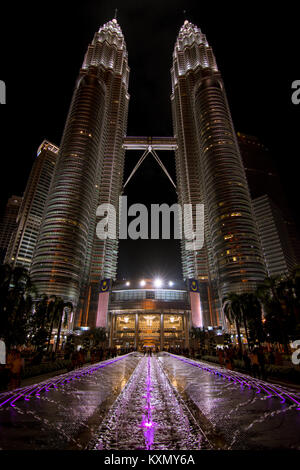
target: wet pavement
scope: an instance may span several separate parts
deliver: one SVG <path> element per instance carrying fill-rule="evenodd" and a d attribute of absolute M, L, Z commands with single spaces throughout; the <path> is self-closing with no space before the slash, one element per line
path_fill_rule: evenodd
<path fill-rule="evenodd" d="M 237 450 L 300 449 L 300 393 L 288 388 L 279 388 L 261 381 L 256 381 L 243 374 L 227 371 L 216 366 L 165 353 L 150 357 L 135 353 L 117 358 L 54 377 L 39 384 L 26 387 L 10 393 L 0 394 L 0 450 L 27 450 L 132 449 L 167 450 L 180 449 L 233 449 Z"/>
<path fill-rule="evenodd" d="M 126 384 L 141 357 L 132 354 L 125 357 L 121 357 L 115 362 L 106 361 L 100 364 L 104 366 L 92 373 L 88 373 L 72 380 L 72 375 L 91 370 L 91 367 L 84 367 L 70 373 L 57 376 L 58 383 L 55 385 L 55 376 L 50 382 L 56 386 L 48 386 L 48 391 L 44 388 L 38 392 L 38 388 L 31 391 L 27 389 L 27 400 L 22 397 L 13 403 L 11 401 L 1 405 L 4 401 L 9 399 L 10 395 L 0 394 L 0 450 L 11 450 L 60 450 L 83 449 L 87 444 L 94 434 L 100 423 Z M 15 395 L 20 395 L 21 391 Z"/>
<path fill-rule="evenodd" d="M 172 387 L 157 358 L 148 356 L 142 358 L 126 387 L 97 432 L 95 442 L 89 445 L 88 449 L 116 449 L 120 450 L 127 449 L 165 450 L 182 449 L 197 450 L 211 447 L 205 436 L 184 402 Z"/>
<path fill-rule="evenodd" d="M 300 398 L 299 391 L 275 386 L 259 380 L 255 380 L 244 374 L 229 371 L 215 365 L 164 354 L 159 359 L 167 373 L 172 384 L 183 396 L 209 438 L 214 444 L 214 448 L 244 450 L 300 449 Z M 232 380 L 226 379 L 228 374 Z M 285 391 L 287 395 L 279 395 Z M 198 366 L 209 369 L 209 371 L 203 369 Z M 251 385 L 250 389 L 247 384 Z"/>

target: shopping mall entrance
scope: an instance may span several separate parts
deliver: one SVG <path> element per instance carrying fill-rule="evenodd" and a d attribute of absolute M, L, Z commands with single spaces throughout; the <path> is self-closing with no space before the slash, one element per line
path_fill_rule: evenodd
<path fill-rule="evenodd" d="M 168 314 L 170 313 L 150 313 L 130 313 L 114 315 L 112 321 L 111 341 L 112 345 L 118 348 L 125 347 L 130 347 L 135 348 L 141 352 L 148 350 L 155 351 L 184 348 L 186 340 L 186 329 L 188 324 L 187 319 L 184 313 Z"/>

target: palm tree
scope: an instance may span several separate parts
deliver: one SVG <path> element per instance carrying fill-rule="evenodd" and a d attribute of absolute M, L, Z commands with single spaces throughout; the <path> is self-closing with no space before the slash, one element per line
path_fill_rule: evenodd
<path fill-rule="evenodd" d="M 294 305 L 292 282 L 288 277 L 280 276 L 276 277 L 267 277 L 261 285 L 257 289 L 257 294 L 263 305 L 266 315 L 265 329 L 267 332 L 271 342 L 278 342 L 284 346 L 286 352 L 288 352 L 289 334 L 294 331 L 295 319 L 291 305 Z"/>
<path fill-rule="evenodd" d="M 55 354 L 57 351 L 59 346 L 60 340 L 61 329 L 62 325 L 66 326 L 68 322 L 68 314 L 73 312 L 73 304 L 70 302 L 66 302 L 61 298 L 60 297 L 56 299 L 55 306 L 55 316 L 58 321 L 58 326 L 57 339 L 55 349 Z"/>
<path fill-rule="evenodd" d="M 57 352 L 60 340 L 61 331 L 62 325 L 66 325 L 68 321 L 68 314 L 73 311 L 73 306 L 71 302 L 66 302 L 60 297 L 55 296 L 51 296 L 50 300 L 48 303 L 47 315 L 50 323 L 49 334 L 48 339 L 47 352 L 49 351 L 52 334 L 53 329 L 56 325 L 58 329 L 57 338 L 55 348 L 55 353 Z"/>
<path fill-rule="evenodd" d="M 26 342 L 29 319 L 32 314 L 33 306 L 33 299 L 32 295 L 35 291 L 28 273 L 24 267 L 20 267 L 12 268 L 12 266 L 5 264 L 0 267 L 0 333 L 5 339 L 8 350 L 11 345 L 23 344 Z"/>
<path fill-rule="evenodd" d="M 105 342 L 107 338 L 107 333 L 106 328 L 102 327 L 94 327 L 87 331 L 86 334 L 91 340 L 93 346 L 96 346 L 100 344 Z"/>
<path fill-rule="evenodd" d="M 40 299 L 35 302 L 34 311 L 31 320 L 31 333 L 29 342 L 35 345 L 37 349 L 41 352 L 44 347 L 49 335 L 50 320 L 49 309 L 49 299 L 47 295 L 43 294 Z"/>
<path fill-rule="evenodd" d="M 297 324 L 300 328 L 300 265 L 296 265 L 293 270 L 291 276 L 293 284 L 293 289 L 294 307 L 294 311 Z"/>
<path fill-rule="evenodd" d="M 47 295 L 43 294 L 40 299 L 36 302 L 35 306 L 35 310 L 36 322 L 39 328 L 43 328 L 46 326 L 48 319 L 48 309 L 49 299 Z"/>
<path fill-rule="evenodd" d="M 49 336 L 48 335 L 47 353 L 49 352 L 52 334 L 53 328 L 54 328 L 54 324 L 57 319 L 56 318 L 56 303 L 57 297 L 52 295 L 49 301 L 47 310 L 50 323 Z"/>
<path fill-rule="evenodd" d="M 20 293 L 29 294 L 34 294 L 36 293 L 34 285 L 32 283 L 27 269 L 23 267 L 17 267 L 13 268 L 10 264 L 5 264 L 0 266 L 0 308 L 2 307 L 6 300 L 8 293 L 14 291 L 12 292 L 16 295 Z"/>
<path fill-rule="evenodd" d="M 195 340 L 196 340 L 199 345 L 198 347 L 201 349 L 204 347 L 205 343 L 205 336 L 206 338 L 205 328 L 197 327 L 192 327 L 190 333 L 191 338 Z"/>
<path fill-rule="evenodd" d="M 250 340 L 254 342 L 256 339 L 260 344 L 265 338 L 263 329 L 262 318 L 262 312 L 261 305 L 257 296 L 255 293 L 244 293 L 240 295 L 242 313 L 248 345 L 250 344 Z"/>
<path fill-rule="evenodd" d="M 300 298 L 300 265 L 296 265 L 293 270 L 292 272 L 292 276 L 294 283 L 295 291 L 295 295 L 299 302 Z"/>
<path fill-rule="evenodd" d="M 242 347 L 241 338 L 240 328 L 242 320 L 242 307 L 241 300 L 239 295 L 235 293 L 230 293 L 222 299 L 223 309 L 224 313 L 229 323 L 231 324 L 235 323 L 238 337 L 238 342 L 240 351 L 242 351 Z"/>
<path fill-rule="evenodd" d="M 248 296 L 250 294 L 246 293 L 244 293 L 240 295 L 241 306 L 242 314 L 242 319 L 244 324 L 247 341 L 248 347 L 249 345 L 249 339 L 248 326 L 248 322 L 250 315 L 250 300 Z"/>

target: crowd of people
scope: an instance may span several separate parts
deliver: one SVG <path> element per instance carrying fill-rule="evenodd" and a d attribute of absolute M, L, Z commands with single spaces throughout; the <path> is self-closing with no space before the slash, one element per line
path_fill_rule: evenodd
<path fill-rule="evenodd" d="M 192 358 L 196 358 L 200 359 L 206 356 L 215 356 L 218 360 L 220 365 L 230 370 L 237 368 L 242 370 L 256 378 L 266 379 L 266 365 L 274 365 L 279 366 L 283 365 L 284 354 L 277 348 L 269 348 L 262 346 L 257 346 L 251 349 L 245 347 L 241 353 L 240 349 L 236 346 L 231 345 L 225 347 L 211 350 L 194 348 L 168 348 L 168 352 Z"/>
<path fill-rule="evenodd" d="M 243 360 L 245 372 L 251 375 L 256 378 L 266 379 L 265 366 L 267 360 L 266 353 L 262 347 L 257 347 L 250 351 L 245 349 L 242 353 L 234 347 L 226 347 L 228 348 L 218 350 L 218 356 L 220 365 L 225 367 L 231 371 L 234 367 L 234 360 Z"/>
<path fill-rule="evenodd" d="M 26 365 L 27 366 L 41 364 L 60 359 L 64 359 L 68 361 L 67 370 L 75 369 L 83 366 L 84 364 L 101 362 L 119 355 L 123 355 L 133 351 L 133 348 L 122 348 L 118 349 L 114 348 L 108 348 L 98 347 L 91 350 L 87 350 L 82 348 L 67 353 L 63 351 L 57 353 L 53 352 L 46 353 L 36 352 L 26 349 L 20 349 L 14 348 L 8 351 L 0 351 L 0 391 L 8 390 L 12 390 L 21 386 L 22 373 Z M 4 342 L 2 341 L 0 345 L 2 349 Z"/>
<path fill-rule="evenodd" d="M 12 390 L 21 386 L 21 382 L 22 372 L 26 364 L 34 365 L 49 361 L 54 361 L 58 359 L 64 359 L 68 361 L 67 369 L 72 370 L 81 367 L 87 363 L 97 363 L 117 356 L 126 354 L 136 350 L 133 348 L 110 348 L 98 346 L 90 350 L 81 348 L 72 351 L 68 350 L 61 351 L 57 354 L 53 352 L 47 354 L 24 350 L 20 350 L 15 348 L 6 352 L 4 343 L 0 338 L 0 390 Z M 245 348 L 241 351 L 237 346 L 230 345 L 222 348 L 214 349 L 210 352 L 206 350 L 193 348 L 169 347 L 165 348 L 164 350 L 174 354 L 200 359 L 208 355 L 213 355 L 221 366 L 230 370 L 237 369 L 241 369 L 256 378 L 266 379 L 266 364 L 282 365 L 283 361 L 283 357 L 282 352 L 278 349 L 268 349 L 262 346 L 251 349 Z M 144 347 L 143 353 L 151 355 L 160 351 L 158 348 Z"/>
<path fill-rule="evenodd" d="M 119 348 L 121 349 L 113 348 L 107 348 L 99 347 L 91 350 L 91 351 L 84 349 L 75 350 L 71 353 L 64 356 L 65 359 L 71 359 L 70 370 L 75 368 L 82 367 L 86 363 L 94 363 L 101 362 L 116 356 L 121 355 L 127 354 L 135 350 L 132 348 Z"/>
<path fill-rule="evenodd" d="M 17 349 L 12 349 L 7 353 L 5 361 L 1 361 L 0 366 L 0 390 L 12 390 L 16 388 L 20 387 L 21 381 L 21 377 L 22 371 L 24 367 L 24 359 L 21 355 L 21 352 Z"/>

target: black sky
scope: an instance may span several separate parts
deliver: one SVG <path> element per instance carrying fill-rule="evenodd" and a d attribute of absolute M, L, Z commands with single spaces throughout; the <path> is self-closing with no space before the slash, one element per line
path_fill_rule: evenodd
<path fill-rule="evenodd" d="M 263 2 L 213 2 L 168 0 L 136 1 L 87 1 L 78 3 L 54 0 L 50 2 L 10 3 L 1 20 L 1 58 L 0 79 L 7 83 L 7 104 L 0 107 L 1 163 L 1 210 L 11 194 L 22 194 L 39 144 L 45 138 L 59 145 L 75 82 L 86 49 L 99 27 L 114 16 L 114 9 L 118 7 L 118 21 L 125 37 L 129 57 L 130 75 L 129 93 L 131 97 L 129 110 L 128 135 L 172 135 L 170 99 L 171 89 L 170 72 L 174 42 L 185 17 L 199 26 L 206 35 L 214 51 L 219 68 L 223 76 L 236 130 L 258 136 L 270 150 L 279 169 L 290 206 L 298 222 L 298 174 L 300 105 L 296 106 L 291 103 L 291 82 L 300 78 L 299 53 L 299 10 L 292 1 L 262 8 Z M 173 278 L 180 277 L 181 271 L 177 242 L 157 241 L 123 241 L 120 252 L 119 276 L 126 277 L 160 274 Z M 130 202 L 176 202 L 174 190 L 150 155 L 149 159 L 132 180 L 126 193 Z M 125 176 L 130 172 L 140 154 L 127 152 Z M 168 153 L 160 156 L 174 177 L 174 156 Z"/>

